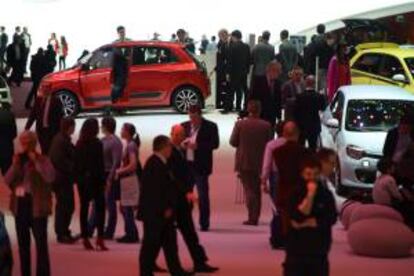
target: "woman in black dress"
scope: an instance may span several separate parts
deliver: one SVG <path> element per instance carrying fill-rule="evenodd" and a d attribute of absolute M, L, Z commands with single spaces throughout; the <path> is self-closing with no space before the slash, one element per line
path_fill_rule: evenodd
<path fill-rule="evenodd" d="M 78 188 L 81 208 L 80 215 L 81 233 L 85 250 L 93 250 L 94 248 L 88 237 L 88 217 L 90 202 L 94 201 L 96 212 L 96 220 L 98 232 L 98 236 L 95 249 L 104 251 L 108 250 L 104 243 L 105 204 L 105 173 L 104 169 L 103 150 L 102 142 L 98 139 L 99 127 L 98 121 L 94 118 L 90 118 L 85 121 L 81 129 L 80 136 L 76 146 L 76 171 Z"/>

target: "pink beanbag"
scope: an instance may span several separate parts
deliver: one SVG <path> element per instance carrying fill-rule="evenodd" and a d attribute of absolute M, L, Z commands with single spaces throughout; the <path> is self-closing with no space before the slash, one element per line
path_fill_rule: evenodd
<path fill-rule="evenodd" d="M 374 204 L 365 204 L 358 206 L 352 213 L 349 222 L 349 226 L 356 222 L 361 220 L 373 218 L 382 218 L 397 221 L 402 223 L 405 221 L 404 220 L 400 213 L 392 208 L 387 206 Z"/>
<path fill-rule="evenodd" d="M 348 240 L 353 252 L 359 255 L 365 256 L 385 258 L 397 258 L 406 257 L 411 255 L 411 250 L 414 245 L 414 233 L 404 224 L 398 221 L 381 218 L 373 218 L 369 219 L 363 219 L 352 224 L 348 232 Z"/>
<path fill-rule="evenodd" d="M 349 228 L 349 225 L 352 214 L 356 208 L 357 210 L 357 208 L 363 204 L 357 201 L 345 201 L 342 206 L 340 212 L 340 220 L 342 224 L 346 230 Z"/>

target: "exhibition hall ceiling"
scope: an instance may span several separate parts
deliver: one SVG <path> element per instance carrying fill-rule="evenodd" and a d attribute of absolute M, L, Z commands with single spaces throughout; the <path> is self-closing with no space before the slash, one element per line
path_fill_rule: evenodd
<path fill-rule="evenodd" d="M 51 32 L 66 36 L 71 47 L 71 55 L 78 55 L 82 49 L 92 50 L 101 45 L 113 41 L 116 35 L 115 31 L 116 25 L 126 25 L 128 36 L 134 39 L 150 39 L 154 31 L 160 33 L 162 39 L 169 39 L 170 35 L 178 28 L 185 28 L 195 40 L 199 40 L 202 34 L 211 35 L 216 34 L 217 30 L 223 27 L 230 29 L 240 28 L 244 33 L 259 33 L 266 28 L 275 34 L 272 40 L 277 40 L 277 33 L 286 28 L 294 33 L 306 29 L 319 23 L 379 8 L 411 2 L 402 0 L 349 0 L 345 1 L 323 0 L 306 1 L 302 0 L 279 1 L 273 0 L 211 0 L 205 1 L 183 0 L 166 0 L 148 1 L 126 0 L 0 0 L 2 15 L 0 19 L 0 25 L 5 25 L 10 34 L 15 25 L 28 26 L 33 36 L 34 47 L 44 46 Z M 4 8 L 9 9 L 8 13 L 3 12 Z"/>

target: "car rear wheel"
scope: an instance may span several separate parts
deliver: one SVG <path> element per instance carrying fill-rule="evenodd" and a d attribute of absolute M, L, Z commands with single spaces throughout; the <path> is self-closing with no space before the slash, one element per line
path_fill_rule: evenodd
<path fill-rule="evenodd" d="M 185 113 L 188 112 L 189 107 L 193 105 L 202 105 L 202 99 L 199 93 L 196 88 L 192 87 L 182 87 L 177 90 L 174 94 L 173 99 L 173 105 L 176 110 L 181 113 Z"/>
<path fill-rule="evenodd" d="M 79 101 L 75 95 L 69 91 L 62 90 L 64 91 L 58 91 L 57 95 L 62 103 L 64 116 L 67 117 L 71 117 L 75 116 L 79 113 L 80 109 Z"/>

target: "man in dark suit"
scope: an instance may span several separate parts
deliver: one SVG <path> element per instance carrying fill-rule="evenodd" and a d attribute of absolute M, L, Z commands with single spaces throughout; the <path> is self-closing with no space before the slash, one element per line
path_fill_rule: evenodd
<path fill-rule="evenodd" d="M 391 160 L 396 163 L 400 162 L 404 154 L 412 143 L 412 139 L 413 123 L 414 121 L 412 117 L 411 112 L 408 112 L 403 116 L 401 118 L 398 126 L 390 130 L 387 135 L 383 149 L 384 158 Z"/>
<path fill-rule="evenodd" d="M 307 141 L 309 149 L 315 152 L 317 147 L 317 143 L 321 130 L 320 112 L 324 110 L 325 106 L 326 106 L 324 97 L 322 95 L 315 91 L 315 80 L 314 76 L 310 75 L 306 77 L 305 84 L 306 88 L 304 93 L 297 95 L 295 104 L 294 113 L 295 120 L 301 132 L 300 141 L 303 146 Z"/>
<path fill-rule="evenodd" d="M 182 269 L 178 255 L 178 249 L 175 225 L 174 225 L 176 213 L 177 199 L 177 190 L 174 184 L 172 174 L 168 164 L 168 160 L 171 156 L 172 152 L 172 145 L 170 139 L 165 136 L 158 136 L 154 139 L 153 146 L 153 154 L 147 161 L 144 168 L 142 178 L 142 187 L 139 205 L 140 219 L 142 219 L 144 227 L 144 236 L 139 259 L 141 276 L 153 276 L 153 270 L 155 262 L 161 248 L 163 249 L 170 273 L 177 276 L 193 275 L 187 272 Z"/>
<path fill-rule="evenodd" d="M 220 30 L 218 35 L 220 39 L 217 45 L 216 61 L 216 65 L 215 69 L 216 73 L 216 108 L 223 108 L 225 105 L 226 96 L 229 90 L 228 83 L 226 77 L 226 71 L 228 60 L 228 50 L 230 45 L 229 40 L 229 35 L 227 29 Z"/>
<path fill-rule="evenodd" d="M 49 152 L 49 157 L 55 170 L 56 175 L 53 187 L 56 199 L 55 214 L 55 231 L 58 243 L 67 244 L 72 244 L 77 240 L 71 236 L 70 226 L 75 207 L 74 196 L 74 191 L 73 187 L 75 178 L 75 147 L 71 141 L 71 137 L 75 130 L 75 121 L 71 118 L 65 118 L 61 120 L 60 128 L 60 132 L 56 134 L 52 142 Z"/>
<path fill-rule="evenodd" d="M 297 189 L 297 183 L 299 183 L 300 173 L 300 167 L 302 160 L 304 160 L 308 154 L 307 150 L 298 142 L 300 133 L 295 123 L 290 121 L 285 123 L 283 131 L 286 142 L 283 146 L 277 148 L 273 153 L 274 160 L 279 177 L 278 184 L 276 188 L 276 198 L 275 203 L 278 212 L 281 218 L 281 232 L 279 236 L 279 240 L 277 242 L 277 246 L 283 246 L 284 241 L 284 237 L 286 234 L 289 223 L 288 216 L 288 210 L 291 197 Z"/>
<path fill-rule="evenodd" d="M 198 235 L 195 228 L 192 215 L 193 204 L 194 196 L 193 191 L 194 181 L 192 176 L 181 145 L 185 139 L 185 128 L 181 125 L 175 125 L 171 131 L 171 140 L 173 144 L 173 149 L 172 154 L 168 161 L 168 163 L 172 172 L 174 181 L 178 189 L 177 208 L 176 216 L 177 222 L 177 226 L 181 233 L 194 263 L 194 272 L 201 273 L 211 273 L 217 271 L 218 269 L 207 264 L 208 257 L 207 256 L 205 250 L 199 241 Z"/>
<path fill-rule="evenodd" d="M 290 80 L 284 83 L 282 87 L 281 102 L 282 109 L 284 110 L 284 120 L 294 120 L 294 106 L 296 99 L 297 95 L 302 94 L 305 89 L 305 84 L 303 78 L 303 69 L 296 65 L 290 73 Z"/>
<path fill-rule="evenodd" d="M 266 76 L 258 76 L 256 77 L 250 92 L 250 99 L 260 100 L 261 105 L 262 109 L 261 118 L 265 120 L 270 123 L 273 128 L 275 127 L 276 121 L 281 119 L 281 82 L 279 78 L 282 69 L 280 63 L 276 61 L 272 61 L 267 65 L 266 70 Z"/>
<path fill-rule="evenodd" d="M 16 84 L 19 88 L 23 80 L 24 70 L 24 60 L 25 50 L 24 45 L 21 40 L 21 37 L 17 36 L 13 36 L 13 43 L 8 46 L 6 51 L 7 59 L 7 67 L 11 68 L 12 72 L 9 78 L 9 84 Z"/>
<path fill-rule="evenodd" d="M 47 155 L 53 139 L 55 135 L 59 132 L 60 128 L 60 124 L 61 120 L 64 116 L 62 103 L 58 97 L 50 93 L 46 96 L 38 96 L 35 101 L 35 104 L 31 111 L 27 122 L 24 130 L 30 130 L 34 123 L 36 123 L 36 133 L 38 137 L 41 149 L 43 154 Z"/>
<path fill-rule="evenodd" d="M 30 65 L 30 69 L 32 82 L 32 87 L 26 99 L 25 106 L 26 109 L 30 109 L 32 105 L 33 98 L 34 98 L 40 85 L 42 78 L 47 74 L 46 70 L 47 64 L 43 48 L 39 48 L 36 54 L 32 56 Z"/>
<path fill-rule="evenodd" d="M 0 30 L 0 73 L 2 72 L 5 66 L 5 56 L 8 43 L 8 36 L 5 31 L 6 31 L 5 27 L 1 25 Z"/>
<path fill-rule="evenodd" d="M 247 91 L 247 75 L 249 74 L 251 62 L 250 47 L 246 44 L 242 42 L 242 33 L 238 30 L 234 30 L 231 35 L 231 43 L 229 49 L 228 55 L 227 74 L 227 78 L 230 82 L 230 91 L 229 91 L 224 112 L 229 112 L 233 111 L 234 94 L 236 96 L 236 111 L 241 111 L 241 105 Z"/>
<path fill-rule="evenodd" d="M 197 188 L 199 199 L 200 217 L 199 222 L 202 231 L 208 231 L 210 226 L 210 210 L 209 187 L 209 177 L 212 173 L 213 161 L 213 151 L 219 147 L 219 137 L 218 128 L 216 124 L 203 118 L 200 106 L 191 106 L 189 109 L 189 113 L 190 121 L 183 123 L 187 139 L 183 142 L 183 146 L 186 151 L 186 158 L 189 163 L 194 179 Z"/>
<path fill-rule="evenodd" d="M 14 140 L 17 135 L 17 131 L 16 120 L 14 115 L 9 104 L 7 103 L 0 103 L 0 153 L 1 151 L 0 158 L 0 171 L 4 176 L 8 170 L 11 166 L 14 153 Z"/>

